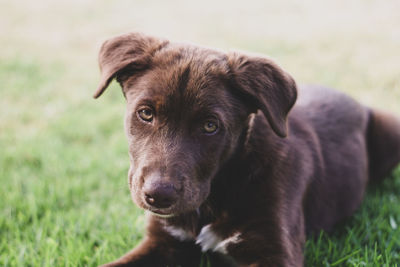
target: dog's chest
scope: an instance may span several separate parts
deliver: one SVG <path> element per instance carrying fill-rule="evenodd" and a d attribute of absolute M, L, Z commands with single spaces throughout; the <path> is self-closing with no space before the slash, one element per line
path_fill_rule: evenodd
<path fill-rule="evenodd" d="M 210 251 L 219 252 L 227 255 L 227 250 L 228 246 L 241 242 L 240 234 L 239 232 L 235 232 L 231 235 L 227 237 L 221 237 L 218 233 L 214 231 L 211 224 L 203 226 L 200 232 L 197 236 L 191 232 L 179 227 L 171 226 L 167 225 L 163 227 L 170 235 L 181 241 L 193 241 L 200 246 L 203 252 Z"/>

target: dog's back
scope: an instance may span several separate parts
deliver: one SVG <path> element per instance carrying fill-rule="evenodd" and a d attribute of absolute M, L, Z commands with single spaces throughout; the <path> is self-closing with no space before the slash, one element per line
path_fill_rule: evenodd
<path fill-rule="evenodd" d="M 312 125 L 320 143 L 323 175 L 315 175 L 311 181 L 305 205 L 307 231 L 330 230 L 336 222 L 351 215 L 361 202 L 363 198 L 367 181 L 378 181 L 389 175 L 391 170 L 400 162 L 400 121 L 393 116 L 363 106 L 344 94 L 330 89 L 313 86 L 300 87 L 298 102 L 292 112 L 301 116 Z"/>

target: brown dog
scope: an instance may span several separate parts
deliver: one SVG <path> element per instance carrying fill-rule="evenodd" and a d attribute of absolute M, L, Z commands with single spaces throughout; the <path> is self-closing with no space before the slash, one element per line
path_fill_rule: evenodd
<path fill-rule="evenodd" d="M 103 44 L 100 53 L 101 82 L 94 97 L 99 97 L 114 78 L 121 84 L 127 103 L 125 122 L 130 154 L 129 186 L 133 200 L 139 206 L 149 211 L 147 235 L 141 244 L 122 258 L 105 266 L 199 266 L 202 252 L 213 252 L 218 266 L 302 266 L 306 233 L 331 229 L 336 223 L 354 212 L 362 200 L 368 180 L 382 180 L 400 161 L 400 121 L 392 116 L 364 107 L 345 95 L 328 89 L 312 87 L 298 89 L 293 79 L 270 59 L 238 53 L 226 53 L 193 45 L 176 43 L 136 33 L 131 33 L 110 39 Z"/>

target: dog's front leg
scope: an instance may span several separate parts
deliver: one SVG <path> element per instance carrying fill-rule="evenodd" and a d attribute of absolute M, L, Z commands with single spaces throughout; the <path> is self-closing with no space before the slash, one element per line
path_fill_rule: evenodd
<path fill-rule="evenodd" d="M 141 243 L 130 252 L 116 261 L 103 265 L 103 267 L 120 266 L 145 267 L 164 267 L 168 266 L 175 267 L 173 266 L 192 267 L 199 266 L 201 259 L 201 248 L 192 241 L 182 241 L 172 236 L 164 230 L 161 223 L 157 220 L 150 219 L 147 229 L 147 235 Z"/>
<path fill-rule="evenodd" d="M 116 261 L 101 266 L 103 267 L 120 266 L 145 267 L 151 266 L 154 267 L 177 266 L 188 267 L 199 266 L 200 263 L 201 253 L 200 249 L 192 242 L 181 242 L 173 239 L 172 242 L 165 242 L 149 237 L 148 237 L 134 249 L 130 252 Z"/>

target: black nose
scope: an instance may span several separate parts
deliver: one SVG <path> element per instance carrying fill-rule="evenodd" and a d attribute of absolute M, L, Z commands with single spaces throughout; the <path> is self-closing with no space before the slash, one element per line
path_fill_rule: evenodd
<path fill-rule="evenodd" d="M 148 189 L 144 191 L 145 197 L 145 201 L 151 206 L 158 208 L 167 208 L 171 206 L 176 202 L 177 198 L 177 192 L 173 185 L 169 184 L 157 184 Z"/>

